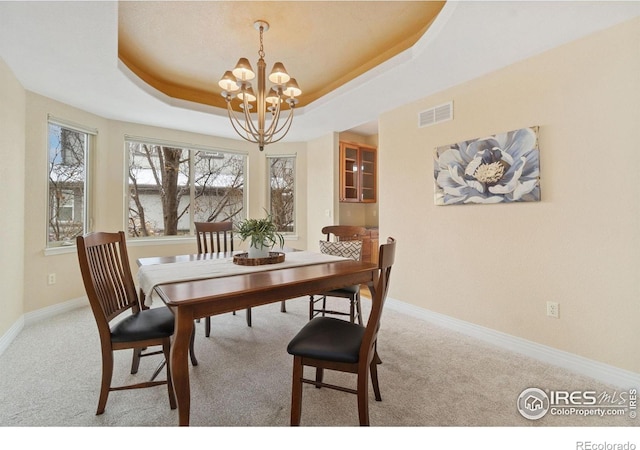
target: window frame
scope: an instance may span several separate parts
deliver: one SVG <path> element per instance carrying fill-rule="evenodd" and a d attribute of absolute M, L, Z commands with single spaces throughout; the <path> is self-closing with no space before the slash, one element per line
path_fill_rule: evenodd
<path fill-rule="evenodd" d="M 266 154 L 266 167 L 267 203 L 269 214 L 272 214 L 272 179 L 271 166 L 272 168 L 271 160 L 276 159 L 291 159 L 293 162 L 293 203 L 293 210 L 292 214 L 293 220 L 293 231 L 279 231 L 286 238 L 296 237 L 298 234 L 298 219 L 297 215 L 298 211 L 298 200 L 297 196 L 298 190 L 297 154 Z"/>
<path fill-rule="evenodd" d="M 50 233 L 51 195 L 51 185 L 50 181 L 51 161 L 51 127 L 54 126 L 85 135 L 85 141 L 83 151 L 83 155 L 84 159 L 83 164 L 84 174 L 83 185 L 82 234 L 86 234 L 92 230 L 92 214 L 93 210 L 92 197 L 93 172 L 92 167 L 98 131 L 97 129 L 80 124 L 48 114 L 46 124 L 46 183 L 47 187 L 46 202 L 47 207 L 45 220 L 44 249 L 45 255 L 70 252 L 76 248 L 76 240 L 50 241 L 49 238 Z M 76 212 L 75 202 L 71 205 L 73 217 L 75 217 Z M 65 155 L 61 156 L 66 159 Z"/>
<path fill-rule="evenodd" d="M 142 245 L 150 243 L 181 243 L 187 240 L 192 240 L 195 234 L 194 215 L 190 208 L 189 215 L 189 234 L 151 236 L 129 236 L 129 225 L 130 183 L 129 176 L 130 159 L 129 142 L 142 144 L 180 148 L 189 152 L 188 160 L 190 177 L 189 196 L 189 202 L 192 209 L 194 204 L 196 187 L 194 180 L 194 161 L 196 152 L 219 153 L 241 156 L 243 160 L 243 189 L 242 212 L 246 214 L 248 207 L 248 186 L 249 152 L 223 148 L 200 145 L 161 139 L 128 135 L 124 135 L 123 150 L 125 154 L 123 171 L 124 175 L 123 179 L 125 192 L 123 206 L 123 228 L 127 234 L 127 242 L 136 245 Z"/>

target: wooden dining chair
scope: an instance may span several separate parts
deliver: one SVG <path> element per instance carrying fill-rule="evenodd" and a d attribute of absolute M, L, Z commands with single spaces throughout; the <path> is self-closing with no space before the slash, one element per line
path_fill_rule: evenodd
<path fill-rule="evenodd" d="M 229 220 L 225 222 L 194 222 L 196 233 L 197 245 L 198 253 L 201 254 L 223 252 L 231 252 L 234 250 L 233 225 Z"/>
<path fill-rule="evenodd" d="M 148 308 L 140 304 L 130 269 L 124 232 L 120 231 L 115 233 L 97 232 L 77 237 L 77 250 L 80 268 L 85 288 L 98 329 L 101 344 L 102 364 L 102 379 L 96 415 L 102 414 L 105 409 L 109 392 L 119 390 L 143 388 L 166 384 L 171 409 L 176 409 L 176 403 L 169 366 L 166 362 L 169 357 L 171 338 L 174 332 L 174 315 L 167 306 Z M 114 365 L 113 351 L 132 348 L 134 352 L 131 369 L 132 374 L 137 373 L 140 358 L 163 353 L 165 358 L 159 369 L 166 364 L 167 379 L 163 381 L 155 381 L 158 369 L 149 381 L 115 387 L 111 385 Z M 193 336 L 190 347 L 193 365 L 197 365 L 193 350 Z M 162 346 L 162 350 L 145 350 L 155 346 Z"/>
<path fill-rule="evenodd" d="M 330 291 L 310 295 L 309 304 L 309 320 L 313 319 L 316 315 L 326 316 L 327 314 L 349 316 L 351 322 L 357 321 L 362 324 L 360 300 L 360 285 L 353 285 Z M 340 225 L 324 226 L 321 232 L 326 235 L 326 241 L 320 241 L 320 251 L 323 253 L 350 258 L 360 261 L 362 253 L 362 239 L 366 232 L 365 227 Z M 327 297 L 345 298 L 349 300 L 349 312 L 340 311 L 336 309 L 327 309 Z"/>
<path fill-rule="evenodd" d="M 229 220 L 225 222 L 194 222 L 196 233 L 198 254 L 225 252 L 234 252 L 233 225 Z M 211 321 L 210 316 L 205 317 L 205 336 L 210 337 Z M 250 328 L 252 324 L 251 308 L 246 308 L 246 318 L 247 324 Z"/>
<path fill-rule="evenodd" d="M 372 306 L 366 326 L 331 317 L 317 317 L 307 323 L 288 344 L 287 352 L 294 356 L 293 366 L 291 406 L 291 425 L 296 426 L 300 424 L 302 405 L 303 384 L 311 384 L 319 388 L 329 388 L 357 395 L 359 421 L 361 426 L 369 426 L 368 389 L 368 379 L 370 374 L 376 401 L 381 401 L 376 364 L 380 363 L 376 349 L 381 316 L 388 291 L 391 269 L 394 262 L 396 242 L 394 238 L 388 238 L 387 243 L 380 246 L 378 269 L 373 285 Z M 324 369 L 357 374 L 356 389 L 322 382 Z M 316 367 L 316 380 L 304 378 L 304 366 Z"/>

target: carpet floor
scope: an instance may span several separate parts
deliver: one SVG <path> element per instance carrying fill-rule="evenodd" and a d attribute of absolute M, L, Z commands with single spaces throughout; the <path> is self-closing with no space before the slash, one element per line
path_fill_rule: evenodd
<path fill-rule="evenodd" d="M 545 390 L 590 390 L 613 393 L 616 388 L 490 345 L 387 308 L 383 315 L 377 348 L 383 362 L 378 368 L 383 401 L 375 402 L 371 391 L 370 413 L 371 425 L 379 427 L 614 427 L 637 426 L 637 421 L 628 418 L 549 414 L 538 420 L 527 420 L 517 410 L 517 399 L 524 389 L 535 387 Z M 170 410 L 165 387 L 110 393 L 105 413 L 95 416 L 99 390 L 101 362 L 97 329 L 88 305 L 26 327 L 0 357 L 0 426 L 7 427 L 172 427 L 178 423 L 177 410 Z M 244 311 L 212 317 L 211 338 L 204 337 L 203 322 L 197 324 L 196 350 L 199 366 L 190 366 L 191 394 L 191 425 L 197 427 L 286 427 L 289 422 L 292 357 L 286 353 L 287 343 L 307 321 L 308 302 L 306 297 L 287 301 L 287 313 L 281 313 L 279 303 L 253 308 L 253 327 L 246 326 Z M 350 394 L 304 385 L 301 426 L 352 427 L 358 425 L 356 397 Z M 131 351 L 118 351 L 115 357 L 114 384 L 148 378 L 161 361 L 161 356 L 144 358 L 138 375 L 129 375 Z M 326 382 L 356 384 L 352 375 L 326 372 Z M 366 317 L 368 300 L 362 299 Z"/>

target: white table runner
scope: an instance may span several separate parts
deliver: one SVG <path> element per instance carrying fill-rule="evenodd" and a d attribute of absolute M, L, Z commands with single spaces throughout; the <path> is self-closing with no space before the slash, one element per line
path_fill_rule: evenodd
<path fill-rule="evenodd" d="M 348 259 L 330 255 L 305 251 L 287 252 L 284 261 L 280 263 L 254 266 L 237 265 L 233 263 L 233 257 L 217 259 L 189 261 L 141 266 L 138 271 L 138 281 L 140 289 L 147 295 L 145 303 L 149 304 L 152 300 L 153 289 L 160 284 L 215 278 L 249 273 L 254 272 L 280 269 L 299 266 L 319 264 L 339 261 Z"/>

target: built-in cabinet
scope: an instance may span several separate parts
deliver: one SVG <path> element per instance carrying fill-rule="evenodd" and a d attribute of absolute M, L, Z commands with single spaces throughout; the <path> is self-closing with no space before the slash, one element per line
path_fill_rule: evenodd
<path fill-rule="evenodd" d="M 377 199 L 377 148 L 366 145 L 344 142 L 340 142 L 340 202 L 376 203 Z"/>
<path fill-rule="evenodd" d="M 363 241 L 361 259 L 362 261 L 367 262 L 378 263 L 379 243 L 379 239 L 378 228 L 367 228 L 366 233 L 362 240 Z"/>

